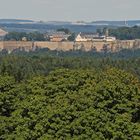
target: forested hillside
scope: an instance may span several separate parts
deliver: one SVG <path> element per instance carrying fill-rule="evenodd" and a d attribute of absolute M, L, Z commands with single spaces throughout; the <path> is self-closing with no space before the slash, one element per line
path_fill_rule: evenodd
<path fill-rule="evenodd" d="M 139 26 L 136 26 L 132 27 L 121 27 L 114 29 L 109 29 L 109 34 L 116 37 L 117 39 L 124 40 L 131 40 L 140 39 L 140 27 Z"/>
<path fill-rule="evenodd" d="M 3 140 L 64 140 L 85 140 L 83 139 L 92 140 L 140 140 L 140 58 L 140 51 L 123 50 L 122 52 L 112 54 L 75 52 L 71 52 L 41 51 L 26 53 L 0 54 L 0 139 Z"/>

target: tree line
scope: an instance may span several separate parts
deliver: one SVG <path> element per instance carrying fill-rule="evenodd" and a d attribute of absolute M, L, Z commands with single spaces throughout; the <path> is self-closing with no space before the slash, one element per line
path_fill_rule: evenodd
<path fill-rule="evenodd" d="M 7 74 L 11 76 L 14 76 L 17 81 L 21 81 L 32 77 L 35 75 L 46 75 L 51 71 L 55 70 L 59 68 L 78 69 L 82 68 L 83 69 L 93 69 L 91 68 L 99 69 L 103 69 L 107 67 L 113 67 L 128 71 L 128 72 L 132 72 L 133 74 L 137 75 L 138 79 L 140 77 L 140 73 L 139 69 L 140 65 L 140 57 L 139 59 L 140 53 L 140 49 L 134 50 L 128 50 L 130 49 L 123 50 L 119 52 L 113 53 L 103 53 L 93 52 L 73 51 L 64 52 L 62 51 L 52 51 L 44 49 L 40 49 L 33 52 L 20 52 L 16 51 L 10 54 L 7 54 L 7 52 L 1 52 L 0 55 L 0 74 L 3 75 Z"/>
<path fill-rule="evenodd" d="M 135 51 L 129 50 L 113 54 L 96 53 L 75 51 L 76 52 L 63 52 L 38 50 L 37 52 L 30 52 L 28 53 L 24 52 L 9 54 L 0 54 L 0 140 L 7 140 L 17 139 L 24 140 L 62 140 L 66 139 L 71 140 L 81 140 L 85 139 L 98 140 L 140 140 L 140 117 L 139 119 L 140 111 L 140 57 L 139 59 L 140 50 Z"/>
<path fill-rule="evenodd" d="M 129 40 L 140 39 L 140 28 L 139 26 L 135 26 L 133 27 L 124 27 L 110 28 L 108 29 L 109 31 L 109 35 L 112 36 L 113 36 L 120 40 Z M 8 41 L 9 40 L 21 41 L 24 38 L 26 38 L 27 41 L 49 41 L 49 38 L 46 38 L 43 33 L 35 32 L 28 33 L 22 32 L 10 32 L 5 36 L 4 40 Z M 68 41 L 74 41 L 76 36 L 76 33 L 70 31 L 69 29 L 65 28 L 59 28 L 61 29 L 57 29 L 56 31 L 61 32 L 63 32 L 70 35 L 68 38 Z M 107 28 L 106 27 L 102 29 L 97 29 L 96 33 L 97 32 L 101 37 L 101 35 L 105 35 L 106 34 L 106 30 Z"/>
<path fill-rule="evenodd" d="M 124 40 L 129 40 L 140 39 L 140 27 L 139 26 L 136 26 L 132 27 L 122 27 L 115 29 L 109 29 L 109 34 L 116 37 L 117 39 Z"/>
<path fill-rule="evenodd" d="M 50 38 L 45 36 L 45 33 L 35 32 L 25 33 L 27 32 L 10 32 L 4 37 L 4 41 L 8 41 L 12 40 L 17 41 L 50 41 Z M 68 38 L 69 41 L 74 41 L 75 39 L 75 33 L 72 33 L 69 29 L 61 28 L 63 29 L 59 28 L 61 29 L 57 29 L 57 32 L 64 32 L 65 34 L 69 34 L 70 36 Z"/>
<path fill-rule="evenodd" d="M 9 32 L 4 38 L 5 41 L 13 40 L 16 41 L 20 41 L 24 40 L 25 37 L 25 40 L 30 41 L 45 41 L 46 40 L 44 36 L 44 34 L 37 32 L 28 33 L 24 32 Z"/>
<path fill-rule="evenodd" d="M 108 28 L 109 34 L 109 36 L 113 36 L 120 40 L 129 40 L 140 39 L 140 27 L 138 26 L 134 26 L 132 27 L 120 27 Z M 105 35 L 106 33 L 107 27 L 106 27 L 102 29 L 97 29 L 96 32 L 100 35 Z"/>

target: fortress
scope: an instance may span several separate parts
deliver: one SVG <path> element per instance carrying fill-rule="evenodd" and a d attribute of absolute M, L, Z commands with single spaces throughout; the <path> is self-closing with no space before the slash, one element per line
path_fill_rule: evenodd
<path fill-rule="evenodd" d="M 75 41 L 71 42 L 67 40 L 68 36 L 63 32 L 56 32 L 55 34 L 51 34 L 51 40 L 49 41 L 25 41 L 27 40 L 26 37 L 23 37 L 22 41 L 0 41 L 0 51 L 5 50 L 7 50 L 9 54 L 10 53 L 13 51 L 35 51 L 36 49 L 40 49 L 47 48 L 50 50 L 65 51 L 76 50 L 89 51 L 100 52 L 104 51 L 111 52 L 115 52 L 119 51 L 123 49 L 135 49 L 140 48 L 140 40 L 116 40 L 116 38 L 111 36 L 109 36 L 109 32 L 107 28 L 105 35 L 103 36 L 98 35 L 100 34 L 94 33 L 79 33 L 76 38 L 75 36 Z M 4 35 L 3 36 L 7 34 L 8 33 L 0 29 L 1 34 L 0 35 Z"/>
<path fill-rule="evenodd" d="M 82 42 L 83 41 L 77 42 L 67 42 L 69 41 L 63 42 L 53 42 L 41 41 L 43 42 L 37 41 L 33 42 L 25 41 L 0 41 L 0 50 L 2 51 L 3 49 L 8 51 L 9 53 L 17 49 L 27 51 L 32 51 L 36 49 L 37 48 L 47 48 L 51 50 L 66 51 L 74 50 L 91 51 L 95 51 L 99 52 L 107 50 L 106 51 L 114 52 L 119 51 L 122 49 L 132 49 L 140 48 L 140 40 L 123 40 L 125 41 L 115 40 L 117 41 L 109 42 L 104 41 L 100 42 L 95 41 L 97 42 L 92 41 Z"/>

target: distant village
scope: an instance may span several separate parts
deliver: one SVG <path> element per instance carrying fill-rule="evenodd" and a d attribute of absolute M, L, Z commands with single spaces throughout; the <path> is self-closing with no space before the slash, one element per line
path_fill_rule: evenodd
<path fill-rule="evenodd" d="M 104 41 L 111 42 L 115 41 L 116 39 L 115 37 L 109 36 L 109 33 L 107 29 L 105 35 L 99 35 L 99 33 L 81 33 L 81 32 L 74 37 L 76 38 L 72 41 L 80 42 L 95 41 L 100 42 Z M 69 41 L 68 39 L 71 35 L 70 33 L 66 33 L 63 31 L 50 31 L 44 34 L 44 38 L 46 38 L 46 40 L 52 42 L 56 42 Z M 0 29 L 0 40 L 3 41 L 5 36 L 9 33 L 7 32 L 2 29 Z M 22 41 L 28 41 L 25 36 L 24 38 L 23 36 Z"/>
<path fill-rule="evenodd" d="M 76 50 L 100 52 L 104 51 L 105 52 L 112 52 L 119 51 L 123 49 L 140 48 L 140 40 L 117 40 L 116 37 L 112 36 L 109 36 L 109 32 L 107 28 L 103 36 L 98 33 L 81 33 L 81 32 L 75 35 L 73 40 L 71 42 L 70 39 L 72 36 L 72 34 L 64 32 L 65 31 L 54 31 L 46 32 L 44 35 L 45 41 L 40 41 L 34 40 L 28 41 L 26 37 L 22 37 L 22 39 L 17 41 L 13 40 L 11 40 L 5 41 L 4 39 L 7 34 L 8 36 L 8 32 L 7 32 L 2 29 L 0 29 L 0 50 L 7 50 L 9 53 L 16 50 L 17 51 L 33 51 L 37 49 L 47 48 L 51 50 L 66 51 Z"/>
<path fill-rule="evenodd" d="M 111 42 L 115 41 L 116 39 L 115 37 L 109 36 L 109 34 L 108 30 L 106 30 L 106 34 L 102 36 L 101 36 L 97 33 L 81 33 L 81 32 L 75 36 L 75 37 L 74 41 L 78 42 L 82 42 L 95 41 L 100 42 L 104 41 Z M 68 41 L 70 40 L 68 38 L 72 35 L 70 34 L 66 34 L 65 32 L 61 31 L 57 31 L 55 32 L 49 32 L 44 35 L 46 36 L 44 37 L 49 38 L 49 41 L 53 42 L 57 42 Z"/>

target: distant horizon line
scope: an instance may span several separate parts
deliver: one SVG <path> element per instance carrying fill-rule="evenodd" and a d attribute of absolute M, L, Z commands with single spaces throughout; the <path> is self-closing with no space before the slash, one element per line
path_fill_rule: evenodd
<path fill-rule="evenodd" d="M 36 20 L 38 19 L 28 18 L 0 18 L 0 20 L 25 20 L 37 22 L 89 22 L 87 23 L 94 22 L 109 21 L 109 22 L 114 21 L 118 22 L 121 21 L 140 21 L 140 19 L 121 19 L 117 20 L 109 19 L 110 20 L 106 19 L 93 20 L 92 22 L 92 20 L 90 21 L 86 20 L 88 21 L 84 20 L 42 20 L 40 19 Z"/>

